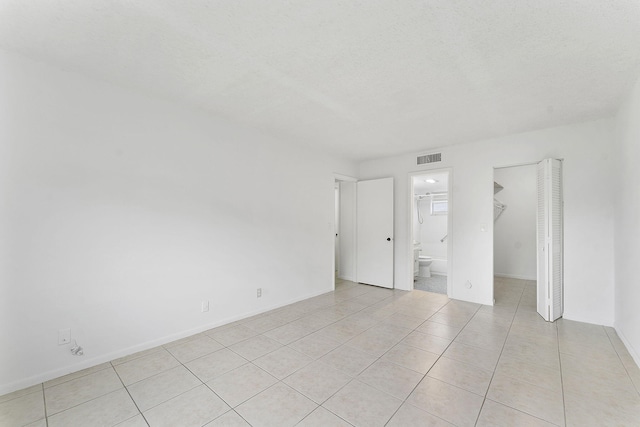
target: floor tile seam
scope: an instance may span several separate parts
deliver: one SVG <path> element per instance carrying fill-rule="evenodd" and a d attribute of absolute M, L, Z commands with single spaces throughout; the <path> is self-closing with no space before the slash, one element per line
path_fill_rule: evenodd
<path fill-rule="evenodd" d="M 279 385 L 286 387 L 292 390 L 296 393 L 300 395 L 311 402 L 315 407 L 309 414 L 317 409 L 321 405 L 317 403 L 312 399 L 303 393 L 279 379 L 276 378 L 277 381 L 273 384 L 264 389 L 248 398 L 234 407 L 230 407 L 232 406 L 227 403 L 227 404 L 231 409 L 237 412 L 237 408 L 246 403 L 252 399 Z M 252 425 L 248 420 L 244 420 L 250 425 Z"/>
<path fill-rule="evenodd" d="M 558 351 L 558 358 L 560 370 L 560 378 L 561 390 L 562 402 L 563 418 L 564 426 L 568 425 L 567 424 L 567 413 L 566 406 L 565 391 L 564 378 L 562 366 L 563 364 L 561 356 L 560 345 L 560 336 L 559 338 L 560 333 L 558 329 L 558 324 L 554 321 L 556 325 L 555 332 L 556 340 L 558 348 L 557 353 Z"/>
<path fill-rule="evenodd" d="M 556 369 L 547 365 L 528 360 L 526 360 L 516 355 L 508 355 L 508 358 L 512 359 L 516 359 L 517 362 L 525 364 L 532 365 L 550 370 L 552 370 L 558 373 L 562 372 L 561 371 L 560 368 Z M 500 365 L 500 360 L 502 359 L 502 355 L 501 357 L 498 361 L 496 368 Z M 534 385 L 536 384 L 531 384 Z"/>
<path fill-rule="evenodd" d="M 179 363 L 183 365 L 185 365 L 194 361 L 200 359 L 204 357 L 210 356 L 210 355 L 227 348 L 224 345 L 223 347 L 212 351 L 201 355 L 192 359 L 185 359 L 184 361 L 179 359 L 178 360 L 176 356 L 174 356 Z"/>
<path fill-rule="evenodd" d="M 455 328 L 458 328 L 458 326 L 442 322 L 440 322 L 436 320 L 431 320 L 432 316 L 428 318 L 420 325 L 418 327 L 428 321 Z M 437 312 L 436 313 L 437 315 Z M 466 323 L 465 324 L 466 326 Z"/>
<path fill-rule="evenodd" d="M 116 375 L 117 375 L 120 381 L 137 410 L 138 414 L 142 416 L 146 424 L 149 425 L 149 424 L 145 416 L 140 409 L 140 408 L 137 403 L 134 399 L 126 385 L 125 385 L 123 380 L 118 372 L 116 370 Z M 132 418 L 136 416 L 135 414 L 134 416 L 130 418 Z M 115 367 L 114 370 L 115 372 Z"/>
<path fill-rule="evenodd" d="M 17 396 L 7 400 L 0 402 L 0 405 L 13 401 L 17 399 L 23 398 L 30 395 L 40 392 L 44 394 L 44 390 L 43 383 L 39 383 L 29 387 L 28 388 L 38 385 L 41 387 L 39 390 L 37 390 Z M 12 393 L 7 393 L 7 394 L 0 396 L 1 397 Z M 18 390 L 16 391 L 20 391 L 22 390 Z"/>
<path fill-rule="evenodd" d="M 559 348 L 558 351 L 559 355 L 562 355 L 576 358 L 585 359 L 585 352 L 581 353 L 574 353 L 576 352 L 569 353 L 566 351 L 564 351 Z M 624 367 L 624 364 L 620 359 L 618 354 L 615 355 L 620 364 L 620 366 Z M 585 360 L 595 360 L 593 356 L 589 356 Z M 603 360 L 600 364 L 604 365 L 605 369 L 607 361 Z M 626 368 L 625 367 L 625 372 L 627 372 Z"/>
<path fill-rule="evenodd" d="M 308 366 L 316 362 L 316 360 L 307 356 L 302 353 L 303 355 L 312 359 L 311 361 L 306 363 L 302 366 L 298 368 L 297 368 L 292 372 L 288 374 L 283 378 L 282 379 L 278 378 L 275 374 L 271 373 L 261 366 L 254 363 L 256 361 L 252 361 L 249 363 L 251 363 L 255 366 L 260 368 L 272 376 L 280 381 L 282 381 L 292 375 L 303 369 Z M 261 358 L 256 359 L 257 360 Z"/>
<path fill-rule="evenodd" d="M 352 315 L 370 307 L 371 306 L 366 306 L 361 309 L 354 312 L 337 320 L 336 320 L 331 323 L 300 338 L 301 339 L 328 326 L 329 326 L 345 319 Z M 262 332 L 257 335 L 264 335 L 265 333 L 278 328 L 289 324 L 299 320 L 304 317 L 310 316 L 314 314 L 315 311 L 319 311 L 320 309 L 313 311 L 307 315 L 290 321 L 278 326 Z M 329 291 L 332 292 L 336 292 L 334 291 Z M 294 342 L 298 340 L 293 341 Z"/>
<path fill-rule="evenodd" d="M 298 389 L 292 385 L 290 385 L 283 381 L 295 374 L 295 372 L 283 379 L 283 380 L 278 381 L 293 389 L 297 392 L 301 394 L 319 406 L 321 406 L 325 403 L 335 395 L 356 379 L 357 379 L 357 376 L 353 376 L 344 372 L 340 370 L 336 369 L 339 373 L 349 376 L 349 381 L 334 392 L 320 403 L 318 403 L 310 396 L 309 396 L 304 392 Z M 337 415 L 339 414 L 334 414 Z"/>
<path fill-rule="evenodd" d="M 144 411 L 140 411 L 140 409 L 130 393 L 129 394 L 138 409 L 143 416 L 144 418 L 144 412 L 147 412 L 159 406 L 185 394 L 195 389 L 196 388 L 206 384 L 203 382 L 197 377 L 195 378 L 201 383 L 199 384 L 194 385 L 196 386 L 191 387 L 184 391 L 158 403 L 148 408 Z M 128 388 L 126 392 L 129 392 Z"/>
<path fill-rule="evenodd" d="M 198 335 L 204 334 L 204 337 L 211 338 L 206 334 L 203 333 L 205 332 L 200 332 L 175 340 L 171 341 L 160 346 L 161 347 L 165 350 L 169 352 L 171 348 L 181 346 L 190 342 L 199 339 Z M 183 341 L 183 342 L 179 344 L 175 344 L 179 341 Z"/>
<path fill-rule="evenodd" d="M 148 355 L 145 355 L 141 357 L 122 363 L 115 365 L 111 364 L 112 368 L 117 372 L 117 367 L 136 361 L 136 360 L 139 361 L 145 357 L 151 356 L 157 353 L 161 353 L 161 351 L 157 351 Z M 178 363 L 181 363 L 170 351 L 164 348 L 162 348 L 163 351 Z"/>
<path fill-rule="evenodd" d="M 47 427 L 49 426 L 49 420 L 47 411 L 46 398 L 44 391 L 44 383 L 41 384 L 41 389 L 43 401 L 45 425 Z"/>
<path fill-rule="evenodd" d="M 546 423 L 550 424 L 554 426 L 561 427 L 556 424 L 548 420 L 543 419 L 538 416 L 527 412 L 517 408 L 515 408 L 507 404 L 500 402 L 497 401 L 488 397 L 484 400 L 486 401 L 487 400 L 497 404 L 505 406 L 520 413 L 521 413 Z M 565 420 L 565 424 L 566 426 L 566 422 Z"/>
<path fill-rule="evenodd" d="M 484 398 L 486 400 L 488 394 L 496 374 L 497 368 L 504 351 L 504 349 L 513 325 L 513 320 L 509 325 L 508 331 L 507 332 L 507 336 L 501 348 L 497 359 L 492 371 L 491 377 L 489 381 L 489 384 L 485 393 Z M 475 424 L 477 424 L 479 417 L 480 413 L 479 411 Z M 516 312 L 520 303 L 519 301 L 516 307 Z M 482 405 L 484 407 L 484 400 Z M 522 292 L 524 294 L 524 288 Z M 522 298 L 522 293 L 520 298 Z"/>
<path fill-rule="evenodd" d="M 160 345 L 155 347 L 154 347 L 124 356 L 120 358 L 112 360 L 108 362 L 115 369 L 116 366 L 119 366 L 123 364 L 131 362 L 150 355 L 160 351 L 161 350 L 167 350 L 162 346 L 164 345 Z M 118 363 L 114 363 L 116 360 L 131 356 L 135 355 L 133 354 L 144 352 L 150 350 L 155 348 L 159 349 L 148 354 L 141 355 L 131 359 Z"/>
<path fill-rule="evenodd" d="M 409 405 L 408 400 L 413 393 L 414 393 L 417 388 L 424 380 L 426 378 L 433 368 L 444 355 L 444 354 L 454 341 L 455 339 L 464 328 L 470 322 L 472 317 L 471 317 L 460 330 L 453 338 L 443 351 L 438 355 L 436 359 L 426 372 L 423 375 L 423 376 L 414 387 L 404 400 L 402 404 L 407 403 Z M 464 391 L 468 391 L 461 388 L 443 381 L 436 379 L 432 377 L 428 377 L 438 381 L 440 381 L 450 386 L 455 387 Z M 443 418 L 438 417 L 430 412 L 425 410 L 428 414 L 435 416 L 440 419 Z M 482 305 L 480 305 L 474 314 L 480 309 Z M 392 416 L 389 420 L 395 415 L 395 411 Z M 401 404 L 398 410 L 403 405 Z M 476 424 L 477 422 L 477 416 L 476 418 Z M 480 411 L 477 415 L 479 416 Z M 445 420 L 446 422 L 450 421 Z M 423 410 L 425 409 L 419 408 Z M 392 363 L 394 362 L 389 361 Z M 436 353 L 431 353 L 434 354 Z M 381 356 L 382 357 L 385 355 Z M 409 369 L 411 368 L 406 368 Z M 483 402 L 484 404 L 484 399 Z"/>
<path fill-rule="evenodd" d="M 507 335 L 504 336 L 504 338 L 501 338 L 501 335 L 497 335 L 490 333 L 483 333 L 483 332 L 471 329 L 469 330 L 463 328 L 460 332 L 460 334 L 465 333 L 472 333 L 477 336 L 478 335 L 498 340 L 502 339 L 503 341 L 503 345 L 507 339 Z M 460 339 L 460 336 L 458 334 L 457 339 Z"/>
<path fill-rule="evenodd" d="M 351 423 L 346 420 L 342 417 L 338 415 L 321 405 L 317 405 L 319 406 L 316 408 L 308 414 L 301 420 L 296 424 L 296 426 L 300 424 L 301 423 L 319 408 L 322 408 L 346 423 L 350 426 L 355 427 L 354 424 Z"/>
<path fill-rule="evenodd" d="M 358 379 L 357 375 L 356 377 L 352 377 L 350 381 L 332 394 L 332 395 L 323 401 L 323 403 L 317 406 L 321 407 L 342 419 L 344 418 L 332 411 L 328 408 L 323 405 L 329 401 L 329 400 L 345 388 L 351 384 L 355 381 L 357 381 L 365 385 L 385 394 L 387 396 L 393 399 L 400 400 L 401 402 L 397 409 L 385 423 L 385 426 L 397 411 L 404 403 L 407 399 L 401 399 L 394 396 L 378 388 L 368 384 Z M 348 424 L 353 425 L 353 424 L 347 421 Z"/>
<path fill-rule="evenodd" d="M 145 380 L 156 376 L 160 374 L 168 371 L 180 365 L 177 365 L 170 368 L 166 369 L 148 377 L 147 377 L 135 382 L 128 385 L 129 386 L 125 385 L 115 367 L 131 361 L 138 360 L 148 355 L 142 355 L 136 358 L 114 365 L 113 360 L 108 362 L 110 366 L 106 366 L 102 369 L 79 376 L 80 377 L 70 379 L 61 383 L 47 388 L 51 388 L 56 386 L 61 385 L 74 380 L 85 377 L 92 374 L 111 368 L 116 374 L 121 383 L 123 388 L 127 390 L 127 392 L 136 406 L 136 407 L 141 414 L 142 414 L 142 412 L 131 396 L 128 387 L 138 383 Z M 177 359 L 175 355 L 170 351 L 170 348 L 174 347 L 178 347 L 177 346 L 167 347 L 166 346 L 171 344 L 172 343 L 168 343 L 160 346 L 159 347 L 166 351 L 170 356 L 186 369 L 203 384 L 204 384 L 201 379 L 190 370 L 185 364 L 185 363 L 189 363 L 193 361 L 194 360 L 207 356 L 216 352 L 222 350 L 222 348 L 206 354 L 191 360 L 183 362 Z M 98 398 L 114 392 L 118 390 L 113 390 L 106 393 L 96 397 L 94 399 L 90 399 L 77 405 L 67 408 L 61 411 L 56 413 L 61 413 L 67 410 L 80 405 L 87 402 L 94 400 Z M 46 411 L 47 411 L 46 404 L 46 397 L 44 391 L 45 390 L 44 383 L 42 383 L 41 382 L 42 386 L 43 399 L 45 399 L 44 405 L 45 413 L 45 418 L 47 418 Z M 232 351 L 234 350 L 229 348 L 228 347 L 206 334 L 205 335 L 206 337 L 223 346 L 223 348 L 226 348 Z M 195 336 L 200 334 L 194 334 L 191 339 L 190 339 L 184 342 L 187 343 L 196 339 L 197 339 Z M 276 349 L 260 357 L 262 357 L 273 352 L 277 350 L 278 349 Z M 236 354 L 246 360 L 244 357 L 239 354 L 235 352 L 233 353 Z M 299 319 L 295 319 L 290 322 L 286 323 L 286 324 L 294 322 L 295 321 Z M 311 334 L 308 334 L 300 338 L 301 339 Z M 153 352 L 149 354 L 153 354 L 157 352 Z M 252 363 L 252 360 L 247 362 Z M 36 394 L 37 391 L 32 392 Z M 264 333 L 260 334 L 257 335 L 263 335 Z M 188 391 L 190 391 L 191 390 L 196 387 L 193 387 L 193 388 Z M 367 308 L 366 306 L 362 309 Z M 275 341 L 277 342 L 277 340 L 273 340 Z M 296 351 L 298 350 L 292 349 Z M 254 364 L 254 366 L 258 366 L 256 365 Z M 29 393 L 27 394 L 31 394 L 33 393 Z M 56 414 L 52 414 L 50 415 L 54 415 Z M 281 344 L 279 341 L 278 343 Z M 156 351 L 159 352 L 160 350 Z M 273 309 L 276 310 L 278 309 Z M 269 331 L 264 331 L 267 332 Z M 268 338 L 270 337 L 265 337 Z M 249 339 L 251 338 L 246 338 Z M 243 341 L 238 341 L 241 342 Z M 287 345 L 282 345 L 285 346 Z M 178 396 L 173 396 L 176 397 Z"/>
<path fill-rule="evenodd" d="M 454 343 L 459 344 L 479 350 L 487 351 L 490 352 L 499 353 L 498 361 L 502 353 L 502 348 L 503 350 L 505 344 L 502 345 L 502 347 L 499 352 L 495 349 L 492 350 L 474 345 L 468 344 L 463 342 L 457 341 L 455 339 L 450 343 L 452 344 Z M 448 345 L 447 350 L 449 347 Z"/>
<path fill-rule="evenodd" d="M 47 419 L 54 416 L 61 414 L 67 411 L 78 407 L 106 396 L 117 392 L 127 388 L 123 386 L 123 387 L 112 390 L 100 395 L 87 400 L 69 407 L 57 412 L 49 414 L 46 410 L 46 400 L 45 403 L 45 413 Z"/>
<path fill-rule="evenodd" d="M 444 422 L 453 426 L 455 426 L 451 422 L 437 415 L 432 413 L 425 409 L 413 404 L 409 402 L 408 403 L 408 398 L 407 398 L 394 413 L 390 419 L 385 424 L 386 427 L 388 424 L 393 418 L 400 409 L 405 405 L 407 405 L 417 409 L 423 412 L 425 412 L 433 417 L 443 421 Z"/>
<path fill-rule="evenodd" d="M 513 324 L 513 319 L 509 325 L 507 335 L 501 349 L 497 360 L 492 372 L 487 388 L 483 397 L 482 404 L 474 422 L 474 427 L 478 422 L 486 401 L 492 383 L 496 373 L 498 364 L 502 356 L 506 342 L 511 331 L 511 328 Z M 524 286 L 521 293 L 520 298 L 516 307 L 516 313 L 520 304 L 520 301 L 524 292 Z M 495 305 L 495 298 L 494 303 Z"/>
<path fill-rule="evenodd" d="M 46 386 L 44 382 L 40 384 L 42 384 L 43 391 L 62 385 L 67 383 L 102 371 L 110 368 L 115 369 L 111 363 L 111 361 L 104 363 L 108 363 L 110 365 L 96 371 L 87 373 L 74 378 L 69 379 L 54 385 Z M 64 375 L 61 377 L 55 378 L 51 380 L 47 381 L 47 382 L 55 380 L 63 377 L 63 376 L 75 374 L 73 371 L 72 373 Z M 90 367 L 85 369 L 90 369 L 94 367 L 91 367 Z M 94 366 L 98 366 L 102 364 L 102 363 Z M 29 393 L 27 394 L 33 394 Z"/>
<path fill-rule="evenodd" d="M 592 348 L 604 351 L 613 350 L 617 354 L 616 350 L 612 343 L 607 339 L 607 341 L 593 342 L 586 342 L 569 338 L 559 337 L 558 343 L 565 347 L 576 347 L 587 348 Z"/>
<path fill-rule="evenodd" d="M 488 369 L 482 368 L 467 362 L 454 359 L 447 356 L 442 355 L 438 360 L 444 358 L 452 361 L 458 363 L 465 365 L 474 369 L 494 373 L 495 369 L 493 371 Z M 447 381 L 441 380 L 439 380 L 445 382 Z M 436 378 L 434 377 L 429 377 L 432 378 Z M 428 373 L 427 376 L 429 376 Z M 474 393 L 477 394 L 479 393 Z"/>
<path fill-rule="evenodd" d="M 640 396 L 640 383 L 636 384 L 633 380 L 629 371 L 621 356 L 608 333 L 607 334 L 607 336 L 623 367 L 624 368 L 628 378 L 635 389 L 637 394 Z M 605 328 L 605 333 L 607 332 L 606 329 Z"/>
<path fill-rule="evenodd" d="M 518 377 L 504 373 L 501 372 L 499 375 L 502 376 L 512 379 L 525 384 L 533 388 L 545 390 L 549 392 L 553 392 L 554 390 L 553 388 L 542 386 L 538 384 L 535 384 L 520 377 Z M 560 393 L 562 394 L 563 393 L 562 388 L 561 387 Z M 496 370 L 497 372 L 497 367 Z"/>
<path fill-rule="evenodd" d="M 366 332 L 370 330 L 374 327 L 380 325 L 375 325 L 370 328 L 358 334 L 351 338 L 342 345 L 347 345 L 352 341 L 359 337 Z M 416 330 L 415 329 L 411 330 L 410 331 L 410 332 L 403 336 L 399 341 L 395 342 L 392 346 L 393 347 L 398 344 L 413 332 Z M 409 328 L 404 328 L 407 329 Z"/>
<path fill-rule="evenodd" d="M 357 375 L 353 376 L 350 374 L 338 369 L 339 371 L 344 373 L 355 379 L 370 367 L 374 364 L 380 361 L 383 361 L 383 358 L 386 354 L 398 345 L 400 343 L 397 343 L 390 349 L 385 352 L 381 355 L 376 357 L 374 354 L 370 356 L 377 358 L 369 364 L 360 371 Z M 431 368 L 436 363 L 440 356 L 437 358 L 427 372 L 423 374 L 412 369 L 394 362 L 390 360 L 384 360 L 385 361 L 412 371 L 422 375 L 422 377 L 406 398 L 404 400 L 406 401 L 411 394 L 420 383 L 424 379 Z M 346 343 L 341 345 L 341 346 L 346 345 Z M 361 351 L 363 350 L 355 349 Z M 365 354 L 370 355 L 369 353 Z M 434 353 L 428 352 L 434 354 Z"/>
<path fill-rule="evenodd" d="M 169 371 L 177 368 L 181 366 L 184 368 L 197 379 L 202 382 L 199 377 L 192 372 L 185 364 L 176 359 L 178 363 L 178 365 L 170 367 L 154 374 L 150 376 L 135 382 L 128 385 L 124 385 L 124 383 L 117 372 L 116 373 L 120 379 L 121 382 L 123 383 L 124 387 L 128 389 L 130 387 L 143 381 L 156 377 Z M 187 362 L 185 363 L 189 363 L 191 362 Z"/>
<path fill-rule="evenodd" d="M 237 351 L 230 347 L 226 347 L 226 348 L 234 353 L 239 356 L 242 357 L 250 362 L 253 362 L 253 360 L 257 360 L 259 358 L 267 355 L 268 354 L 272 353 L 277 350 L 286 346 L 281 344 L 275 340 L 268 338 L 274 341 L 280 345 L 281 346 L 277 348 L 261 355 L 253 359 L 249 359 L 245 356 L 243 356 Z M 267 338 L 269 337 L 264 337 Z"/>
<path fill-rule="evenodd" d="M 263 371 L 276 380 L 277 381 L 273 384 L 242 401 L 234 406 L 226 400 L 221 396 L 214 391 L 208 383 L 229 373 L 230 371 L 204 383 L 205 386 L 210 390 L 218 397 L 228 406 L 233 410 L 244 403 L 261 393 L 267 390 L 278 383 L 282 381 L 265 371 L 260 366 L 254 365 L 257 368 Z"/>
<path fill-rule="evenodd" d="M 237 415 L 244 421 L 245 421 L 248 426 L 252 427 L 252 424 L 246 419 L 238 412 L 234 409 L 232 408 L 231 410 L 226 412 L 215 419 L 213 421 L 221 417 L 229 412 L 233 412 Z M 206 427 L 206 424 L 205 425 Z"/>
<path fill-rule="evenodd" d="M 402 341 L 401 341 L 397 344 L 402 344 L 412 348 L 427 352 L 441 356 L 446 350 L 446 347 L 441 354 L 440 352 L 439 354 L 429 350 L 413 345 L 409 344 L 410 343 L 405 343 Z"/>
<path fill-rule="evenodd" d="M 198 357 L 196 358 L 183 363 L 179 361 L 177 361 L 186 367 L 186 364 L 189 364 L 196 361 L 212 355 L 221 351 L 226 350 L 230 351 L 235 355 L 239 356 L 247 362 L 249 362 L 249 360 L 245 357 L 232 350 L 231 348 L 225 346 L 225 347 Z"/>
<path fill-rule="evenodd" d="M 409 367 L 388 359 L 384 359 L 384 355 L 388 352 L 386 352 L 381 356 L 374 362 L 370 365 L 365 368 L 365 370 L 369 368 L 371 366 L 379 361 L 383 361 L 409 370 L 424 376 L 421 380 L 421 382 L 431 369 L 437 362 L 440 359 L 441 355 L 436 355 L 438 356 L 437 358 L 432 365 L 427 371 L 426 373 L 423 373 Z M 421 350 L 430 353 L 435 355 L 435 353 L 432 353 L 425 350 Z M 363 370 L 358 376 L 363 372 L 365 371 Z"/>
<path fill-rule="evenodd" d="M 151 375 L 136 381 L 129 384 L 125 384 L 124 387 L 129 387 L 139 383 L 146 380 L 167 372 L 180 366 L 185 366 L 181 362 L 176 360 L 178 363 L 177 365 L 171 366 L 167 368 L 157 372 Z M 116 370 L 116 374 L 120 377 L 120 375 Z M 123 382 L 124 385 L 124 383 L 121 378 L 122 383 Z"/>

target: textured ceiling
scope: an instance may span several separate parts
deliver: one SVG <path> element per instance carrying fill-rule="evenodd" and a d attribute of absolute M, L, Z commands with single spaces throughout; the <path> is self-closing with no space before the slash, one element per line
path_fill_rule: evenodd
<path fill-rule="evenodd" d="M 417 151 L 495 136 L 591 119 L 613 114 L 640 73 L 640 3 L 636 0 L 525 0 L 458 1 L 452 0 L 327 0 L 305 1 L 283 0 L 135 0 L 0 0 L 0 48 L 154 95 L 194 104 L 215 115 L 356 160 Z"/>

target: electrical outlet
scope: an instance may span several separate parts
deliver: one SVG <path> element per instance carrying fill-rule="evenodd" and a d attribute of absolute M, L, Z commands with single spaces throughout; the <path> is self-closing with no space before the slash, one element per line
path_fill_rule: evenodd
<path fill-rule="evenodd" d="M 58 345 L 62 345 L 69 344 L 71 339 L 70 330 L 70 329 L 59 329 Z"/>
<path fill-rule="evenodd" d="M 201 311 L 204 312 L 210 311 L 209 310 L 209 301 L 202 301 L 201 306 Z"/>
<path fill-rule="evenodd" d="M 257 296 L 259 299 L 262 295 L 262 288 L 257 288 Z"/>

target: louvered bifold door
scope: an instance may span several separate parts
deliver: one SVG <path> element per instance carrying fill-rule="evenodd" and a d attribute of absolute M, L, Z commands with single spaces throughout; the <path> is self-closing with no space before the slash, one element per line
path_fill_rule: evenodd
<path fill-rule="evenodd" d="M 554 321 L 563 315 L 563 217 L 562 172 L 561 161 L 554 159 L 546 159 L 538 164 L 537 173 L 537 189 L 538 193 L 537 214 L 538 271 L 537 276 L 537 311 L 546 321 Z"/>

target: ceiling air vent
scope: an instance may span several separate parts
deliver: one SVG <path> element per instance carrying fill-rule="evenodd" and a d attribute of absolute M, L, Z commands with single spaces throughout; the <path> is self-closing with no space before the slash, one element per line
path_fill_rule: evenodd
<path fill-rule="evenodd" d="M 434 154 L 429 154 L 417 157 L 417 163 L 418 165 L 431 163 L 435 162 L 439 162 L 441 161 L 442 153 L 432 153 Z"/>

